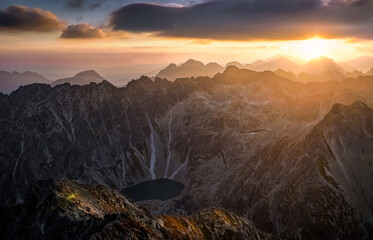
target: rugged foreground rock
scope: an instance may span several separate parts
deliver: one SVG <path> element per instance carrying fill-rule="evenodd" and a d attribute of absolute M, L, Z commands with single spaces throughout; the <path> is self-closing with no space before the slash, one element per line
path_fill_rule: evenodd
<path fill-rule="evenodd" d="M 153 217 L 145 210 L 139 207 L 131 201 L 119 195 L 116 191 L 107 189 L 101 185 L 86 185 L 67 180 L 48 180 L 39 182 L 32 186 L 23 204 L 10 208 L 4 208 L 1 212 L 1 220 L 0 224 L 2 239 L 119 239 L 224 239 L 246 239 L 251 240 L 270 239 L 271 236 L 258 230 L 247 220 L 234 214 L 218 209 L 212 209 L 202 210 L 190 216 L 184 217 L 176 217 L 164 215 L 157 217 Z"/>
<path fill-rule="evenodd" d="M 270 72 L 256 72 L 229 67 L 225 72 L 214 77 L 179 79 L 173 82 L 157 78 L 154 82 L 146 76 L 131 82 L 124 88 L 117 88 L 106 82 L 81 86 L 60 85 L 53 88 L 47 85 L 38 84 L 22 87 L 9 95 L 0 95 L 0 188 L 0 202 L 2 206 L 20 204 L 26 200 L 25 192 L 33 182 L 50 178 L 75 179 L 82 183 L 99 184 L 118 191 L 146 180 L 166 178 L 183 183 L 185 187 L 178 197 L 164 201 L 149 201 L 142 203 L 154 214 L 184 215 L 211 207 L 225 209 L 249 220 L 260 230 L 285 238 L 296 239 L 373 239 L 373 169 L 373 116 L 371 108 L 373 104 L 373 77 L 364 77 L 334 82 L 301 84 L 278 76 Z"/>

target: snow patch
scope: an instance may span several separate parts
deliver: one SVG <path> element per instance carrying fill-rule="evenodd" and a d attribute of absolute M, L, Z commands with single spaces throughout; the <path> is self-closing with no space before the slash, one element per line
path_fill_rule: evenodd
<path fill-rule="evenodd" d="M 21 149 L 20 153 L 17 158 L 15 163 L 15 167 L 14 167 L 12 175 L 14 183 L 16 179 L 16 171 L 18 167 L 20 158 L 21 156 L 24 152 L 24 141 L 23 136 L 20 145 L 21 143 Z"/>
<path fill-rule="evenodd" d="M 172 122 L 173 118 L 172 111 L 169 112 L 168 127 L 168 135 L 167 150 L 167 154 L 166 167 L 164 177 L 165 178 L 167 177 L 169 166 L 171 158 L 171 152 L 170 148 L 172 137 L 172 131 L 171 126 L 172 128 Z"/>
<path fill-rule="evenodd" d="M 150 136 L 151 144 L 150 143 L 151 151 L 150 164 L 150 168 L 149 168 L 151 176 L 153 180 L 156 179 L 155 171 L 156 155 L 156 146 L 155 142 L 156 140 L 155 131 L 150 119 L 149 120 L 149 116 L 146 114 L 145 113 L 148 122 L 149 128 L 151 132 Z"/>

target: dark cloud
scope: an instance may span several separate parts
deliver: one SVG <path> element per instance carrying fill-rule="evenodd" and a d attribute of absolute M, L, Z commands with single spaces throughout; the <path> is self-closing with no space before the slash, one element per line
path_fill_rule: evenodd
<path fill-rule="evenodd" d="M 85 4 L 85 0 L 67 0 L 66 5 L 67 7 L 77 9 L 83 8 Z"/>
<path fill-rule="evenodd" d="M 102 4 L 99 2 L 95 2 L 91 4 L 90 5 L 90 9 L 96 9 L 100 7 L 101 7 Z"/>
<path fill-rule="evenodd" d="M 114 30 L 123 30 L 135 32 L 154 32 L 159 35 L 178 37 L 187 37 L 213 39 L 247 40 L 262 39 L 274 39 L 279 40 L 308 38 L 318 34 L 324 37 L 350 37 L 373 38 L 373 0 L 289 0 L 285 1 L 273 0 L 214 0 L 186 7 L 173 7 L 150 4 L 133 4 L 123 7 L 112 13 L 110 23 Z"/>
<path fill-rule="evenodd" d="M 81 9 L 86 8 L 91 9 L 95 9 L 99 8 L 102 4 L 102 3 L 97 1 L 95 2 L 89 2 L 86 0 L 67 0 L 65 4 L 68 8 L 77 9 Z"/>
<path fill-rule="evenodd" d="M 67 38 L 74 39 L 72 38 L 78 39 L 78 38 L 82 39 L 93 38 L 102 38 L 106 37 L 106 34 L 102 30 L 85 23 L 80 23 L 82 24 L 70 25 L 69 25 L 67 29 L 64 30 L 61 36 L 61 38 Z"/>
<path fill-rule="evenodd" d="M 59 30 L 64 29 L 65 23 L 59 20 L 58 20 L 57 16 L 50 12 L 37 8 L 29 8 L 25 6 L 10 6 L 4 10 L 0 11 L 0 30 L 7 31 L 34 31 L 41 32 Z"/>

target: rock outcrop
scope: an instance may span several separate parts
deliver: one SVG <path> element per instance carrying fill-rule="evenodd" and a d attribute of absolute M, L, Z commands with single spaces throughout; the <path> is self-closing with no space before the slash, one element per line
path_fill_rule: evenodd
<path fill-rule="evenodd" d="M 244 239 L 253 240 L 270 239 L 271 235 L 259 231 L 247 220 L 234 214 L 218 209 L 212 209 L 202 210 L 191 216 L 177 217 L 165 215 L 153 217 L 144 209 L 120 195 L 116 191 L 110 190 L 100 185 L 86 185 L 67 180 L 54 180 L 50 179 L 34 184 L 28 192 L 25 202 L 12 208 L 3 208 L 0 214 L 0 227 L 3 239 L 122 239 L 168 239 L 172 240 L 201 239 Z"/>

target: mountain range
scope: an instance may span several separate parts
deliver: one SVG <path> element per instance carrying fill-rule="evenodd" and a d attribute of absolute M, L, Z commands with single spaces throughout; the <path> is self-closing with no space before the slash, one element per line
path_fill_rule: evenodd
<path fill-rule="evenodd" d="M 211 77 L 218 73 L 222 73 L 228 66 L 235 66 L 239 68 L 257 71 L 270 71 L 278 73 L 279 76 L 286 77 L 292 80 L 300 82 L 323 82 L 333 80 L 341 80 L 344 78 L 354 78 L 366 75 L 373 75 L 373 58 L 369 57 L 363 57 L 346 62 L 337 63 L 332 59 L 325 57 L 321 57 L 311 60 L 304 64 L 298 64 L 291 58 L 279 55 L 265 60 L 258 60 L 249 64 L 245 64 L 234 61 L 227 63 L 224 67 L 214 62 L 209 63 L 205 65 L 202 62 L 191 59 L 179 65 L 171 64 L 165 68 L 160 70 L 153 70 L 143 75 L 153 76 L 166 79 L 173 81 L 178 78 L 184 78 L 204 76 Z M 37 73 L 26 71 L 25 73 L 0 71 L 0 92 L 8 94 L 22 86 L 35 83 L 46 83 L 54 86 L 65 83 L 81 85 L 85 85 L 91 82 L 98 83 L 105 79 L 93 70 L 87 70 L 70 77 L 64 78 L 53 81 L 48 79 Z M 131 73 L 131 68 L 126 68 L 122 71 L 130 71 L 122 73 L 123 79 L 116 73 L 116 80 L 109 81 L 116 86 L 120 87 L 124 86 L 128 83 L 128 79 L 133 79 L 133 76 L 142 76 L 138 73 Z M 137 71 L 137 68 L 132 71 Z"/>
<path fill-rule="evenodd" d="M 243 64 L 235 61 L 227 63 L 224 68 L 216 63 L 210 63 L 205 66 L 202 62 L 196 61 L 191 59 L 179 66 L 175 64 L 171 64 L 160 72 L 156 77 L 164 78 L 173 81 L 177 78 L 182 78 L 204 76 L 213 77 L 215 74 L 220 73 L 229 66 L 235 66 L 239 68 L 257 71 L 271 71 L 275 72 L 279 70 L 284 77 L 284 72 L 291 72 L 291 79 L 300 82 L 323 82 L 333 80 L 341 80 L 346 77 L 355 76 L 353 77 L 363 76 L 364 73 L 356 71 L 354 73 L 350 73 L 332 59 L 323 56 L 318 58 L 313 59 L 302 65 L 294 62 L 283 56 L 277 56 L 264 61 L 258 60 L 250 64 Z"/>
<path fill-rule="evenodd" d="M 373 75 L 373 66 L 370 70 L 371 71 L 369 71 L 365 74 L 371 76 Z"/>
<path fill-rule="evenodd" d="M 34 229 L 35 239 L 44 232 L 53 235 L 62 223 L 70 226 L 72 237 L 108 234 L 144 234 L 144 239 L 159 236 L 171 236 L 185 232 L 184 239 L 194 239 L 187 234 L 201 232 L 201 239 L 248 239 L 272 238 L 277 239 L 371 239 L 373 235 L 373 140 L 373 77 L 365 76 L 337 81 L 302 83 L 290 80 L 268 71 L 260 72 L 230 66 L 213 77 L 182 78 L 171 81 L 164 79 L 143 77 L 129 82 L 125 88 L 117 88 L 106 81 L 81 86 L 64 84 L 55 87 L 45 84 L 33 84 L 20 88 L 9 95 L 0 95 L 0 182 L 0 204 L 10 213 L 2 215 L 0 222 L 12 222 L 5 227 L 6 232 L 25 234 L 17 230 L 22 223 L 30 223 L 26 229 Z M 177 197 L 165 200 L 144 200 L 134 206 L 117 192 L 145 181 L 154 181 L 161 178 L 166 178 L 183 184 L 184 188 Z M 163 224 L 159 223 L 159 214 L 170 216 Z M 50 178 L 67 180 L 38 183 Z M 144 209 L 152 214 L 147 216 Z"/>
<path fill-rule="evenodd" d="M 172 64 L 168 65 L 165 69 L 162 70 L 155 76 L 161 78 L 165 78 L 173 81 L 177 78 L 183 78 L 203 76 L 213 77 L 216 73 L 222 72 L 224 69 L 223 67 L 216 63 L 209 63 L 205 65 L 201 62 L 191 59 L 178 66 L 176 64 Z"/>
<path fill-rule="evenodd" d="M 52 82 L 49 80 L 37 73 L 27 71 L 22 73 L 16 72 L 12 72 L 0 71 L 0 91 L 7 94 L 10 93 L 18 88 L 18 87 L 23 86 L 30 84 L 37 83 L 44 83 L 48 84 Z"/>
<path fill-rule="evenodd" d="M 246 64 L 245 67 L 252 70 L 257 71 L 275 71 L 279 69 L 282 69 L 286 71 L 293 71 L 294 73 L 298 73 L 302 71 L 301 69 L 302 67 L 298 64 L 290 60 L 283 56 L 279 56 L 265 61 L 257 61 L 251 64 Z"/>
<path fill-rule="evenodd" d="M 97 83 L 101 82 L 105 79 L 96 72 L 97 71 L 91 70 L 87 70 L 77 74 L 72 77 L 65 78 L 54 81 L 48 79 L 41 75 L 37 73 L 27 71 L 23 73 L 16 72 L 12 72 L 0 71 L 0 92 L 7 94 L 9 94 L 17 89 L 21 86 L 24 86 L 36 83 L 40 83 L 49 84 L 52 86 L 56 86 L 62 84 L 68 83 L 72 85 L 84 85 L 88 84 L 92 82 Z"/>
<path fill-rule="evenodd" d="M 340 63 L 347 71 L 351 71 L 356 70 L 364 72 L 370 71 L 368 70 L 371 69 L 373 65 L 373 57 L 369 56 L 364 56 L 344 62 Z"/>

